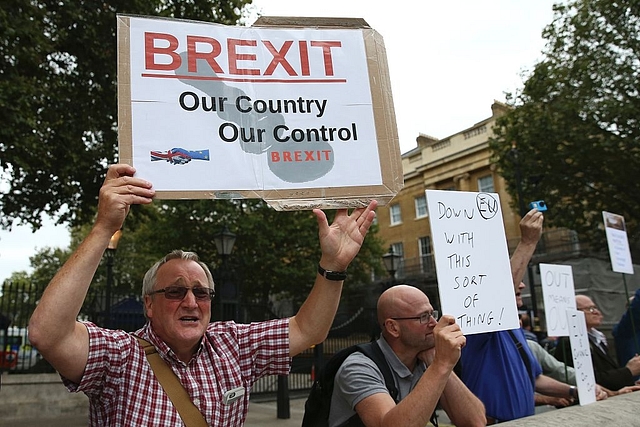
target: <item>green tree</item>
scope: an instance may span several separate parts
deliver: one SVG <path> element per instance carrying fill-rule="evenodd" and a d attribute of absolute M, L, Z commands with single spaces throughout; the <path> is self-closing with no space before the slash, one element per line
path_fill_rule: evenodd
<path fill-rule="evenodd" d="M 35 306 L 37 300 L 36 293 L 31 290 L 30 283 L 30 279 L 28 273 L 24 271 L 21 271 L 12 273 L 11 277 L 5 280 L 2 285 L 0 295 L 0 312 L 9 317 L 11 321 L 11 326 L 20 327 L 26 327 L 30 316 Z"/>
<path fill-rule="evenodd" d="M 34 256 L 30 257 L 30 264 L 34 269 L 33 273 L 22 271 L 13 272 L 11 276 L 3 282 L 0 291 L 0 312 L 11 317 L 13 326 L 26 327 L 30 316 L 47 284 L 70 255 L 70 250 L 66 249 L 45 247 L 37 252 Z"/>
<path fill-rule="evenodd" d="M 8 0 L 0 10 L 0 53 L 3 59 L 0 71 L 0 174 L 11 186 L 0 194 L 0 227 L 9 227 L 16 220 L 39 227 L 43 214 L 57 217 L 58 223 L 71 224 L 72 242 L 69 250 L 43 250 L 31 260 L 34 272 L 26 278 L 43 288 L 88 231 L 97 205 L 97 197 L 108 165 L 115 161 L 117 134 L 116 78 L 116 13 L 122 13 L 184 18 L 235 25 L 241 19 L 251 0 L 193 0 L 180 2 L 167 0 L 108 0 L 97 3 L 84 0 Z M 217 276 L 222 271 L 212 236 L 225 224 L 239 235 L 236 246 L 225 267 L 242 285 L 243 302 L 265 304 L 273 293 L 292 298 L 296 303 L 306 296 L 315 276 L 315 266 L 320 254 L 315 219 L 310 212 L 275 212 L 260 200 L 219 201 L 195 200 L 191 201 L 156 201 L 152 206 L 133 206 L 124 226 L 124 234 L 117 251 L 114 269 L 117 291 L 139 294 L 143 273 L 161 256 L 176 248 L 197 251 Z M 369 282 L 370 266 L 380 269 L 381 247 L 371 233 L 350 271 L 349 284 Z M 91 288 L 99 289 L 107 285 L 104 262 L 98 269 Z"/>
<path fill-rule="evenodd" d="M 637 178 L 640 173 L 640 95 L 638 88 L 640 69 L 640 3 L 635 0 L 575 0 L 554 7 L 554 20 L 543 32 L 546 44 L 544 59 L 536 65 L 520 92 L 509 100 L 515 109 L 498 120 L 494 137 L 489 143 L 503 175 L 510 184 L 510 191 L 516 200 L 518 175 L 524 201 L 544 199 L 550 207 L 547 224 L 576 230 L 587 242 L 603 244 L 602 210 L 622 214 L 627 219 L 628 233 L 632 242 L 639 240 L 637 212 L 640 208 L 640 182 Z"/>
<path fill-rule="evenodd" d="M 219 291 L 223 283 L 228 282 L 241 286 L 241 303 L 258 307 L 257 317 L 263 316 L 262 308 L 268 306 L 270 298 L 275 295 L 292 300 L 295 307 L 306 298 L 314 282 L 317 263 L 320 258 L 320 250 L 316 218 L 311 211 L 278 212 L 274 210 L 261 200 L 197 200 L 193 201 L 166 201 L 134 210 L 125 223 L 124 233 L 118 248 L 116 268 L 120 290 L 126 290 L 139 294 L 144 273 L 157 260 L 173 249 L 190 250 L 196 252 L 211 269 Z M 370 272 L 372 268 L 381 273 L 380 258 L 383 252 L 382 243 L 376 238 L 375 227 L 365 240 L 364 246 L 350 267 L 345 289 L 346 296 L 370 282 Z M 223 262 L 215 246 L 214 237 L 226 225 L 237 237 L 232 254 Z M 327 211 L 328 218 L 331 223 L 335 212 Z"/>
<path fill-rule="evenodd" d="M 219 296 L 224 283 L 238 285 L 241 290 L 241 303 L 249 308 L 249 316 L 254 320 L 277 315 L 269 310 L 274 296 L 292 301 L 294 310 L 306 298 L 314 282 L 317 263 L 321 256 L 316 218 L 311 211 L 277 212 L 260 200 L 169 200 L 156 202 L 147 206 L 133 206 L 124 224 L 123 231 L 115 256 L 113 294 L 127 294 L 140 295 L 143 276 L 151 265 L 171 250 L 178 249 L 195 251 L 213 272 Z M 45 248 L 29 259 L 33 270 L 30 275 L 23 271 L 19 277 L 34 288 L 33 300 L 37 299 L 51 279 L 90 230 L 91 224 L 73 228 L 71 242 L 69 249 Z M 345 299 L 370 285 L 370 273 L 373 268 L 378 274 L 384 274 L 380 261 L 384 249 L 376 234 L 376 225 L 368 235 L 359 254 L 350 266 L 344 292 Z M 225 225 L 238 236 L 232 253 L 224 263 L 215 246 L 214 237 Z M 106 286 L 106 261 L 98 267 L 92 282 L 90 294 L 85 305 L 88 310 L 96 310 L 93 291 L 101 292 Z M 335 211 L 327 211 L 329 222 L 333 220 Z"/>
<path fill-rule="evenodd" d="M 29 280 L 36 291 L 38 298 L 46 287 L 51 279 L 69 257 L 71 253 L 71 250 L 67 248 L 53 248 L 47 247 L 40 250 L 30 258 L 30 264 L 34 271 L 29 276 Z"/>
<path fill-rule="evenodd" d="M 106 0 L 98 2 L 82 0 L 5 0 L 0 12 L 0 124 L 0 176 L 6 179 L 10 188 L 0 193 L 0 226 L 7 229 L 15 220 L 31 224 L 36 229 L 40 227 L 43 213 L 58 218 L 58 223 L 83 224 L 93 215 L 99 188 L 106 172 L 105 165 L 115 162 L 117 135 L 116 60 L 116 13 L 123 13 L 192 19 L 236 25 L 250 0 L 197 0 L 183 1 L 161 0 Z"/>

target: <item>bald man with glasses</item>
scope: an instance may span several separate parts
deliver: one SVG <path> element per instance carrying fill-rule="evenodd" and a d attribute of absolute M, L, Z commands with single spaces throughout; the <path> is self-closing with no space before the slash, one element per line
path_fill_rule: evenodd
<path fill-rule="evenodd" d="M 635 386 L 634 377 L 640 374 L 640 356 L 636 355 L 628 361 L 622 368 L 615 359 L 610 355 L 608 342 L 604 334 L 596 328 L 600 326 L 604 316 L 591 298 L 585 295 L 576 295 L 576 308 L 584 313 L 587 328 L 595 379 L 598 384 L 607 389 L 614 391 L 632 392 L 639 388 Z M 573 366 L 573 361 L 570 342 L 568 337 L 561 337 L 558 342 L 558 346 L 554 352 L 555 357 L 569 366 Z"/>
<path fill-rule="evenodd" d="M 67 388 L 74 392 L 84 392 L 90 400 L 89 426 L 183 426 L 190 417 L 178 411 L 174 399 L 168 396 L 169 391 L 184 388 L 187 397 L 181 402 L 193 403 L 192 413 L 200 426 L 242 426 L 247 416 L 251 386 L 264 375 L 285 375 L 289 373 L 292 357 L 326 338 L 336 313 L 347 268 L 359 251 L 375 215 L 376 201 L 371 201 L 367 207 L 355 209 L 350 213 L 345 209 L 339 209 L 330 225 L 323 210 L 313 209 L 318 224 L 321 255 L 312 291 L 297 313 L 290 318 L 243 324 L 232 322 L 210 322 L 214 284 L 211 272 L 195 253 L 175 250 L 157 262 L 144 276 L 142 293 L 147 324 L 134 334 L 102 328 L 90 322 L 80 322 L 77 318 L 94 275 L 112 235 L 121 228 L 131 205 L 152 203 L 155 193 L 151 183 L 135 176 L 135 169 L 127 164 L 110 165 L 100 192 L 97 217 L 88 235 L 48 285 L 29 323 L 29 340 L 61 375 Z M 152 369 L 145 352 L 161 356 L 159 366 L 169 365 L 168 378 L 174 373 L 179 383 L 173 388 L 158 380 L 156 367 Z"/>
<path fill-rule="evenodd" d="M 453 316 L 446 315 L 439 319 L 428 298 L 420 289 L 407 285 L 396 285 L 385 291 L 378 300 L 377 309 L 378 322 L 381 328 L 381 336 L 377 342 L 389 366 L 398 390 L 397 403 L 389 393 L 382 374 L 373 361 L 360 352 L 353 353 L 345 360 L 336 374 L 329 418 L 329 427 L 356 425 L 404 427 L 425 427 L 439 403 L 456 426 L 485 426 L 484 405 L 474 396 L 453 371 L 466 340 Z M 344 424 L 357 414 L 362 424 Z"/>

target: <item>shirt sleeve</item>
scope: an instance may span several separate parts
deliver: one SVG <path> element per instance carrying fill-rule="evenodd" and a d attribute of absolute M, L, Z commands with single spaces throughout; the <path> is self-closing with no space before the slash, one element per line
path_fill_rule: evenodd
<path fill-rule="evenodd" d="M 349 356 L 342 365 L 337 372 L 334 385 L 334 389 L 349 403 L 351 409 L 355 410 L 355 406 L 364 399 L 374 394 L 381 393 L 389 394 L 384 381 L 382 373 L 371 359 L 361 353 L 357 352 Z"/>
<path fill-rule="evenodd" d="M 246 353 L 240 359 L 242 364 L 247 364 L 243 368 L 243 372 L 251 372 L 251 382 L 265 375 L 288 375 L 291 363 L 289 344 L 289 319 L 276 319 L 263 322 L 255 322 L 248 325 L 237 324 L 238 351 Z"/>
<path fill-rule="evenodd" d="M 87 363 L 79 385 L 62 376 L 63 383 L 70 392 L 83 392 L 89 396 L 100 396 L 109 386 L 107 379 L 114 378 L 121 378 L 131 351 L 133 338 L 127 333 L 123 331 L 103 329 L 90 322 L 83 322 L 89 332 L 89 350 Z"/>

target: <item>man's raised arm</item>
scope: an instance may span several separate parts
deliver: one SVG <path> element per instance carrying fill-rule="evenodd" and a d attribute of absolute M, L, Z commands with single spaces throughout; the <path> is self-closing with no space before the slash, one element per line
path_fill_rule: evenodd
<path fill-rule="evenodd" d="M 516 288 L 523 279 L 528 264 L 532 257 L 542 233 L 542 229 L 544 218 L 543 214 L 536 209 L 532 209 L 520 220 L 521 240 L 510 260 L 513 282 Z"/>
<path fill-rule="evenodd" d="M 112 235 L 121 228 L 131 204 L 150 204 L 155 193 L 148 181 L 133 177 L 135 169 L 129 165 L 121 164 L 110 166 L 100 192 L 96 221 L 88 235 L 48 285 L 29 322 L 29 340 L 52 366 L 67 378 L 75 382 L 79 382 L 86 366 L 89 347 L 88 333 L 85 326 L 76 321 L 94 275 Z"/>
<path fill-rule="evenodd" d="M 347 209 L 338 210 L 332 224 L 329 226 L 325 213 L 318 209 L 314 209 L 319 228 L 319 235 L 322 254 L 319 264 L 325 271 L 341 272 L 345 271 L 360 249 L 375 216 L 376 201 L 374 200 L 365 208 L 355 209 L 350 215 Z M 326 338 L 336 313 L 344 280 L 330 280 L 318 273 L 313 287 L 309 295 L 295 316 L 290 319 L 290 354 L 293 356 L 322 341 Z"/>

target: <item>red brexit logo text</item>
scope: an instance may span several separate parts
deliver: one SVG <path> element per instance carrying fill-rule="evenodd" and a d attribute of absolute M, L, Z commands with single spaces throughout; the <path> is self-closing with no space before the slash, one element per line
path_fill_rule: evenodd
<path fill-rule="evenodd" d="M 286 39 L 278 49 L 270 40 L 241 39 L 229 38 L 225 42 L 226 52 L 221 41 L 211 37 L 187 35 L 182 47 L 179 39 L 172 34 L 153 32 L 145 32 L 145 68 L 149 71 L 173 71 L 182 66 L 183 59 L 177 50 L 186 51 L 187 69 L 189 73 L 199 73 L 198 67 L 205 63 L 214 72 L 219 75 L 270 76 L 280 67 L 291 77 L 311 75 L 311 69 L 316 59 L 322 62 L 325 77 L 334 76 L 334 50 L 342 47 L 341 41 L 317 40 L 297 40 L 297 49 L 291 49 L 295 41 Z M 220 63 L 226 53 L 228 70 L 224 70 Z M 321 56 L 311 54 L 316 49 Z M 260 64 L 268 64 L 263 68 L 258 68 Z"/>

